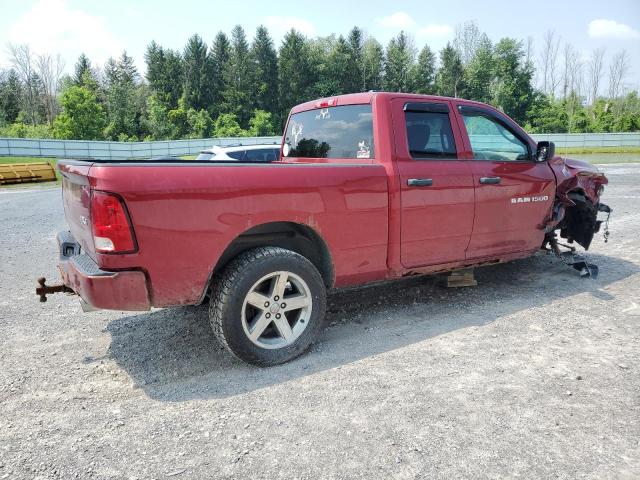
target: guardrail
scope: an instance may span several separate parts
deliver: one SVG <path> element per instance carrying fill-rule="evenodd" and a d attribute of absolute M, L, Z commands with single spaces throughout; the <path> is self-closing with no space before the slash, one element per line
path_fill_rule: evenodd
<path fill-rule="evenodd" d="M 587 133 L 581 134 L 577 133 L 569 134 L 533 134 L 530 136 L 537 141 L 546 140 L 554 142 L 556 146 L 561 148 L 582 147 L 640 147 L 640 132 L 634 132 L 632 133 Z"/>
<path fill-rule="evenodd" d="M 0 156 L 11 156 L 65 158 L 91 158 L 109 160 L 119 160 L 149 158 L 164 156 L 174 156 L 193 155 L 214 145 L 222 146 L 239 145 L 272 144 L 279 144 L 282 138 L 278 136 L 270 137 L 236 137 L 163 141 L 143 142 L 80 141 L 75 140 L 31 139 L 9 138 L 0 138 Z"/>
<path fill-rule="evenodd" d="M 163 156 L 172 156 L 193 155 L 214 145 L 224 146 L 235 145 L 278 144 L 282 141 L 278 135 L 269 137 L 244 137 L 138 142 L 83 141 L 71 140 L 0 138 L 0 156 L 11 156 L 65 158 L 90 158 L 110 160 L 118 160 L 148 158 Z M 549 140 L 555 142 L 556 147 L 640 147 L 640 132 L 633 133 L 569 134 L 532 134 L 534 140 Z"/>

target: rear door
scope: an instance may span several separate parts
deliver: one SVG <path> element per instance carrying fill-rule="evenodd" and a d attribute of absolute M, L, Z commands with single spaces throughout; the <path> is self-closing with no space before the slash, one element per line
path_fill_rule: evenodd
<path fill-rule="evenodd" d="M 470 240 L 474 214 L 474 187 L 469 162 L 458 159 L 458 152 L 463 151 L 463 144 L 449 100 L 418 100 L 409 97 L 392 100 L 392 114 L 396 147 L 397 166 L 401 185 L 401 263 L 408 268 L 465 260 L 465 251 Z"/>
<path fill-rule="evenodd" d="M 490 109 L 476 106 L 457 105 L 461 128 L 465 133 L 466 148 L 472 152 L 473 160 L 469 162 L 473 177 L 476 201 L 473 231 L 467 253 L 469 259 L 537 249 L 543 244 L 544 232 L 542 228 L 554 201 L 555 178 L 547 163 L 540 163 L 533 160 L 533 143 L 508 118 Z"/>

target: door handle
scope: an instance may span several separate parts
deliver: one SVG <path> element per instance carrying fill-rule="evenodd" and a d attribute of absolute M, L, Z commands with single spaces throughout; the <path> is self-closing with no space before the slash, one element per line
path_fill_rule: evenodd
<path fill-rule="evenodd" d="M 481 177 L 479 181 L 480 184 L 499 184 L 501 181 L 501 177 Z"/>
<path fill-rule="evenodd" d="M 424 187 L 428 186 L 432 186 L 434 180 L 430 179 L 418 179 L 414 178 L 412 179 L 408 179 L 407 181 L 407 185 L 409 186 Z"/>

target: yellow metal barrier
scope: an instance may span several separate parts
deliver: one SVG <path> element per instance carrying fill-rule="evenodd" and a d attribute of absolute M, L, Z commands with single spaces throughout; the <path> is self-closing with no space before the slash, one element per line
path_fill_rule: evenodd
<path fill-rule="evenodd" d="M 19 183 L 41 182 L 48 181 L 52 181 L 57 180 L 53 166 L 48 163 L 41 163 L 26 163 L 0 164 L 0 185 Z"/>

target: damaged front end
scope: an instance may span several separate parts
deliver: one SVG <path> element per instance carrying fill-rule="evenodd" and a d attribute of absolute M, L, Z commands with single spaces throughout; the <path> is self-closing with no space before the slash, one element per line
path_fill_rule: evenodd
<path fill-rule="evenodd" d="M 599 232 L 604 222 L 604 238 L 606 243 L 609 235 L 608 222 L 612 209 L 607 205 L 601 202 L 600 198 L 608 181 L 604 174 L 591 164 L 580 161 L 555 157 L 548 162 L 557 179 L 556 197 L 551 216 L 545 225 L 545 240 L 544 247 L 549 249 L 565 263 L 579 271 L 582 277 L 588 277 L 595 278 L 598 273 L 598 267 L 590 263 L 582 256 L 575 253 L 574 242 L 588 251 L 595 234 Z M 607 216 L 603 219 L 597 218 L 600 212 Z M 567 242 L 560 244 L 558 236 Z M 565 251 L 561 250 L 560 246 L 567 247 Z"/>

